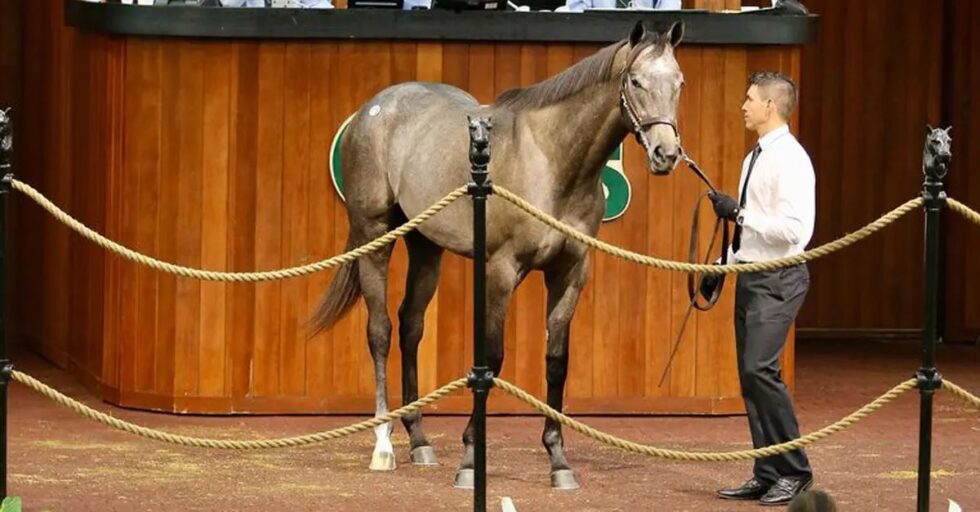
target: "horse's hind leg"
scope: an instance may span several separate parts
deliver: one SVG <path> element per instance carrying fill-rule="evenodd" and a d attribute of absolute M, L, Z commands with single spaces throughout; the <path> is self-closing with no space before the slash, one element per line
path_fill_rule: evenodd
<path fill-rule="evenodd" d="M 416 232 L 411 232 L 405 238 L 409 256 L 409 263 L 405 297 L 399 309 L 399 336 L 402 359 L 402 374 L 403 406 L 418 399 L 418 347 L 423 335 L 425 311 L 435 292 L 438 283 L 440 266 L 443 249 Z M 419 411 L 401 418 L 410 437 L 411 457 L 413 463 L 423 465 L 436 464 L 436 454 L 423 433 L 421 412 Z"/>
<path fill-rule="evenodd" d="M 544 271 L 548 297 L 547 342 L 546 354 L 547 401 L 550 407 L 562 411 L 564 388 L 567 374 L 569 351 L 569 327 L 578 301 L 588 273 L 588 255 L 584 254 L 578 257 L 570 257 L 558 262 L 555 267 Z M 579 486 L 564 454 L 563 440 L 560 423 L 548 418 L 545 423 L 542 441 L 548 452 L 551 464 L 551 477 L 552 487 L 556 489 L 577 489 Z"/>
<path fill-rule="evenodd" d="M 387 309 L 387 275 L 392 246 L 388 246 L 358 259 L 359 278 L 368 313 L 367 336 L 374 367 L 376 391 L 376 417 L 388 413 L 387 396 L 386 367 L 390 348 L 391 324 Z M 394 453 L 390 438 L 392 427 L 390 422 L 375 427 L 376 443 L 369 469 L 379 471 L 392 470 L 396 467 Z M 352 223 L 352 229 L 359 231 L 356 235 L 352 233 L 353 239 L 365 243 L 384 233 L 389 227 L 388 221 L 366 220 L 359 223 Z"/>

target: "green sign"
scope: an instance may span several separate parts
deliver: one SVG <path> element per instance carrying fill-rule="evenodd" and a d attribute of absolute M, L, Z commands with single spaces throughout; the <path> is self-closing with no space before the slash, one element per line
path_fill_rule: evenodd
<path fill-rule="evenodd" d="M 624 171 L 622 156 L 622 144 L 615 149 L 602 171 L 601 177 L 606 204 L 603 220 L 610 221 L 622 216 L 628 208 L 631 197 L 631 187 Z M 342 164 L 339 148 L 342 137 L 354 116 L 350 115 L 340 126 L 331 144 L 329 157 L 330 175 L 335 188 L 339 196 L 344 200 L 343 185 L 343 180 L 341 172 Z"/>

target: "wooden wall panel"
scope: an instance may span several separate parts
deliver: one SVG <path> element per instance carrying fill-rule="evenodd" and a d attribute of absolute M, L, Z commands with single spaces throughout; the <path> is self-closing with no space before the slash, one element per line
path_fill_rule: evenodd
<path fill-rule="evenodd" d="M 507 88 L 538 82 L 599 49 L 594 45 L 551 46 L 510 44 L 296 43 L 238 43 L 230 45 L 193 41 L 136 40 L 128 43 L 124 73 L 125 146 L 117 186 L 128 194 L 112 200 L 110 235 L 140 250 L 187 265 L 244 270 L 298 265 L 342 252 L 347 233 L 345 211 L 327 176 L 328 147 L 339 124 L 363 102 L 390 83 L 419 79 L 459 84 L 486 103 Z M 306 318 L 326 288 L 327 275 L 261 284 L 195 283 L 113 261 L 106 278 L 117 286 L 106 298 L 105 330 L 119 377 L 103 376 L 110 400 L 126 405 L 178 411 L 225 412 L 367 412 L 373 408 L 373 373 L 364 337 L 366 315 L 361 305 L 329 332 L 308 337 Z M 694 317 L 664 386 L 657 384 L 686 305 L 685 276 L 637 266 L 595 253 L 591 278 L 573 324 L 567 409 L 586 412 L 732 412 L 740 410 L 731 326 L 731 291 L 715 311 Z M 721 186 L 733 188 L 749 141 L 736 113 L 744 91 L 746 69 L 754 62 L 798 75 L 798 60 L 780 58 L 781 49 L 741 50 L 688 47 L 679 56 L 690 86 L 683 99 L 681 123 L 687 149 L 697 156 Z M 603 225 L 601 237 L 628 248 L 677 259 L 686 257 L 689 211 L 703 187 L 683 170 L 669 178 L 655 178 L 646 171 L 641 153 L 630 139 L 624 155 L 635 198 L 625 217 Z M 420 364 L 422 393 L 466 372 L 471 362 L 472 264 L 462 258 L 446 255 L 442 283 L 430 308 Z M 545 291 L 540 274 L 532 274 L 515 294 L 507 324 L 505 377 L 540 395 L 544 395 Z M 405 249 L 397 243 L 390 271 L 389 310 L 397 333 L 396 310 L 404 291 Z M 394 407 L 400 396 L 400 352 L 395 337 L 389 359 L 389 391 Z M 439 411 L 468 411 L 468 397 L 461 396 L 440 405 Z M 494 410 L 524 411 L 521 405 L 495 393 Z M 707 80 L 718 68 L 723 79 Z M 352 72 L 349 83 L 334 78 Z"/>
<path fill-rule="evenodd" d="M 806 6 L 823 17 L 819 41 L 803 49 L 800 95 L 801 142 L 811 155 L 817 174 L 817 223 L 811 247 L 850 233 L 915 195 L 921 190 L 921 152 L 926 122 L 936 125 L 941 121 L 943 15 L 933 2 L 922 0 L 906 2 L 900 10 L 888 1 L 844 2 L 812 0 Z M 841 336 L 897 334 L 916 336 L 921 324 L 921 257 L 922 215 L 909 215 L 872 239 L 811 264 L 811 291 L 800 315 L 801 336 Z M 950 279 L 951 291 L 959 286 L 956 279 Z"/>
<path fill-rule="evenodd" d="M 947 56 L 946 83 L 945 125 L 953 125 L 953 159 L 947 182 L 949 194 L 976 210 L 980 210 L 980 145 L 976 144 L 980 136 L 980 117 L 977 113 L 980 100 L 980 5 L 968 0 L 955 0 L 947 20 L 952 24 L 947 27 L 949 46 L 944 49 Z M 955 341 L 975 341 L 980 339 L 980 294 L 980 269 L 974 256 L 980 246 L 980 228 L 954 214 L 947 214 L 948 226 L 946 242 L 946 309 L 947 339 Z"/>
<path fill-rule="evenodd" d="M 0 0 L 0 76 L 4 77 L 0 82 L 0 108 L 11 108 L 10 114 L 13 118 L 15 143 L 15 152 L 11 157 L 11 164 L 16 169 L 22 169 L 23 131 L 22 86 L 24 81 L 23 42 L 24 17 L 22 3 L 14 0 Z M 32 265 L 28 261 L 30 251 L 39 245 L 39 238 L 26 236 L 33 232 L 30 214 L 22 208 L 22 198 L 9 197 L 7 217 L 8 227 L 5 243 L 6 271 L 4 279 L 6 297 L 20 297 L 22 292 L 30 286 L 31 280 L 25 272 L 14 272 L 8 269 L 23 269 Z M 37 293 L 29 293 L 21 300 L 6 302 L 7 322 L 5 326 L 9 346 L 23 345 L 24 333 L 24 323 L 15 319 L 30 319 L 39 307 Z"/>
<path fill-rule="evenodd" d="M 32 44 L 47 60 L 31 69 L 31 82 L 39 85 L 32 104 L 40 111 L 30 128 L 28 146 L 35 168 L 53 171 L 29 178 L 60 204 L 115 239 L 144 252 L 186 265 L 243 271 L 298 265 L 341 252 L 347 236 L 346 215 L 327 174 L 330 143 L 338 126 L 363 102 L 388 84 L 416 79 L 452 83 L 487 103 L 506 88 L 538 82 L 598 50 L 598 45 L 571 45 L 347 42 L 220 42 L 148 38 L 116 39 L 59 28 L 57 41 L 38 37 Z M 368 412 L 373 410 L 373 374 L 364 335 L 366 315 L 361 305 L 329 332 L 310 338 L 305 320 L 327 286 L 329 273 L 276 283 L 248 284 L 200 283 L 142 268 L 99 251 L 24 205 L 23 211 L 45 224 L 35 254 L 43 255 L 34 270 L 48 277 L 35 299 L 44 309 L 19 323 L 46 355 L 101 382 L 106 400 L 123 405 L 171 411 L 223 412 Z M 685 275 L 643 268 L 597 253 L 572 329 L 571 371 L 566 394 L 567 410 L 581 412 L 669 412 L 724 413 L 740 411 L 731 329 L 731 289 L 715 311 L 695 316 L 664 386 L 657 385 L 686 304 Z M 737 115 L 748 70 L 758 64 L 799 76 L 799 58 L 780 58 L 785 48 L 742 49 L 684 46 L 678 55 L 689 79 L 680 117 L 686 145 L 722 187 L 735 188 L 740 162 L 751 143 Z M 651 177 L 632 138 L 624 154 L 634 196 L 627 215 L 602 227 L 600 237 L 635 250 L 676 259 L 686 258 L 689 214 L 702 186 L 682 168 L 670 178 Z M 419 373 L 422 393 L 467 372 L 472 360 L 472 264 L 465 259 L 446 255 L 440 288 L 428 312 Z M 518 290 L 508 318 L 504 377 L 544 396 L 545 292 L 540 275 L 534 273 Z M 391 267 L 389 310 L 397 333 L 395 312 L 404 290 L 405 252 L 398 242 Z M 400 352 L 395 338 L 389 361 L 389 394 L 393 408 L 400 400 Z M 462 394 L 436 407 L 443 412 L 468 412 L 470 397 Z M 524 406 L 495 392 L 491 404 L 495 411 L 527 411 Z M 34 11 L 29 23 L 54 27 L 54 21 Z M 83 331 L 77 342 L 69 341 L 77 325 Z"/>
<path fill-rule="evenodd" d="M 508 86 L 538 82 L 599 48 L 595 45 L 338 42 L 215 42 L 144 38 L 115 39 L 64 28 L 61 1 L 20 3 L 23 96 L 16 133 L 18 176 L 91 225 L 142 251 L 189 265 L 238 271 L 296 265 L 341 252 L 347 235 L 346 218 L 326 170 L 330 142 L 338 126 L 368 97 L 387 84 L 419 78 L 461 86 L 486 103 Z M 11 202 L 12 232 L 10 334 L 91 385 L 101 380 L 107 400 L 121 404 L 181 411 L 372 411 L 373 374 L 364 338 L 366 314 L 360 306 L 331 331 L 309 338 L 303 322 L 326 288 L 329 272 L 271 285 L 200 283 L 166 276 L 101 253 L 15 194 Z M 980 85 L 980 10 L 968 0 L 947 0 L 945 18 L 930 0 L 914 0 L 900 10 L 887 1 L 845 2 L 810 0 L 807 7 L 822 16 L 820 40 L 797 54 L 778 48 L 683 47 L 679 55 L 688 79 L 680 118 L 685 145 L 722 187 L 734 192 L 739 162 L 755 139 L 737 122 L 746 73 L 759 69 L 780 69 L 799 79 L 802 100 L 793 126 L 818 169 L 818 220 L 812 246 L 837 238 L 918 193 L 924 124 L 954 124 L 954 161 L 949 180 L 950 195 L 980 208 L 973 102 Z M 726 412 L 740 409 L 730 333 L 731 288 L 714 311 L 694 317 L 665 385 L 656 386 L 684 311 L 684 275 L 644 269 L 597 254 L 574 323 L 566 407 L 572 411 Z M 798 323 L 804 336 L 915 331 L 921 322 L 921 216 L 911 215 L 869 241 L 811 264 L 812 287 Z M 635 197 L 626 216 L 603 226 L 600 237 L 640 252 L 684 259 L 690 209 L 701 188 L 684 170 L 667 179 L 647 175 L 632 139 L 624 154 Z M 448 255 L 442 268 L 442 283 L 431 305 L 420 355 L 422 392 L 465 373 L 472 359 L 472 264 Z M 544 289 L 539 275 L 532 275 L 516 293 L 507 326 L 505 376 L 542 397 L 544 390 Z M 946 255 L 948 340 L 970 339 L 980 334 L 976 267 L 969 258 L 980 237 L 977 227 L 949 214 Z M 404 284 L 404 248 L 398 243 L 393 258 L 390 309 L 393 319 Z M 400 399 L 400 354 L 395 339 L 389 362 L 392 406 Z M 11 33 L 4 28 L 0 65 L 9 70 Z M 460 395 L 437 410 L 468 411 L 469 397 Z M 495 393 L 494 410 L 527 410 Z M 704 2 L 711 8 L 732 8 L 727 1 Z"/>

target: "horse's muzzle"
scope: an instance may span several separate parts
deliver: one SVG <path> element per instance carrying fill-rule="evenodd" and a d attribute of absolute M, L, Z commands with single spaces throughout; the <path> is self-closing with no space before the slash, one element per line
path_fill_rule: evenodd
<path fill-rule="evenodd" d="M 652 174 L 659 176 L 670 174 L 676 167 L 680 160 L 680 154 L 676 154 L 664 157 L 655 156 L 649 160 L 648 165 Z"/>

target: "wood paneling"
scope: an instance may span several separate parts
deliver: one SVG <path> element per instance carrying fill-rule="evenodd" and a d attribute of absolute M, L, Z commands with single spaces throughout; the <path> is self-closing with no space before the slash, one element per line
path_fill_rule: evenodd
<path fill-rule="evenodd" d="M 0 78 L 0 109 L 11 108 L 10 115 L 13 116 L 15 145 L 19 144 L 23 131 L 21 102 L 23 77 L 22 40 L 23 17 L 22 10 L 22 2 L 14 0 L 0 0 Z M 5 297 L 14 297 L 16 292 L 27 285 L 28 281 L 26 274 L 9 271 L 13 268 L 23 268 L 25 251 L 21 250 L 26 234 L 30 232 L 21 211 L 17 207 L 19 203 L 19 198 L 8 196 L 8 229 L 6 233 L 5 273 L 3 277 Z M 10 336 L 18 326 L 11 324 L 10 317 L 28 314 L 25 304 L 8 300 L 6 302 L 7 322 L 5 326 L 8 343 L 12 345 L 21 341 L 21 336 Z M 11 157 L 11 164 L 15 169 L 20 167 L 20 153 L 19 149 Z"/>
<path fill-rule="evenodd" d="M 806 6 L 823 17 L 819 41 L 803 49 L 800 95 L 801 142 L 811 155 L 817 174 L 817 223 L 811 247 L 834 239 L 863 226 L 921 191 L 921 153 L 926 123 L 941 123 L 943 14 L 935 2 L 920 0 L 903 3 L 899 10 L 893 2 L 877 0 L 858 2 L 812 0 Z M 799 318 L 801 334 L 830 332 L 847 337 L 857 332 L 901 331 L 913 333 L 922 325 L 922 217 L 913 213 L 867 241 L 811 264 L 811 290 Z M 965 282 L 955 278 L 949 281 L 950 291 L 965 286 Z"/>
<path fill-rule="evenodd" d="M 63 28 L 60 1 L 20 3 L 23 96 L 16 119 L 17 174 L 100 232 L 151 254 L 194 266 L 241 271 L 301 264 L 341 252 L 347 233 L 345 213 L 326 172 L 329 145 L 336 128 L 363 101 L 389 83 L 418 79 L 456 84 L 486 103 L 507 86 L 537 82 L 596 50 L 592 45 L 341 42 L 218 42 L 144 38 L 116 39 Z M 226 412 L 371 412 L 373 379 L 364 333 L 365 312 L 360 306 L 328 333 L 308 339 L 303 321 L 327 286 L 329 272 L 274 284 L 199 283 L 167 276 L 100 253 L 14 193 L 11 202 L 10 334 L 92 385 L 101 383 L 106 399 L 120 404 L 177 411 Z M 780 48 L 682 47 L 679 57 L 687 78 L 680 119 L 685 145 L 723 188 L 734 193 L 739 163 L 755 139 L 736 121 L 747 72 L 777 68 L 799 79 L 801 99 L 794 126 L 817 169 L 818 211 L 813 246 L 852 231 L 918 192 L 924 124 L 953 124 L 954 158 L 949 178 L 950 195 L 980 207 L 974 104 L 980 81 L 980 9 L 969 0 L 948 0 L 945 16 L 932 0 L 914 0 L 896 10 L 893 2 L 809 0 L 808 8 L 822 16 L 820 40 L 799 53 Z M 686 300 L 683 275 L 649 270 L 597 254 L 572 327 L 571 367 L 565 402 L 570 411 L 723 413 L 739 410 L 730 328 L 731 288 L 714 311 L 693 317 L 666 384 L 657 385 Z M 911 215 L 871 240 L 811 264 L 812 286 L 797 325 L 807 333 L 914 332 L 921 322 L 921 215 Z M 685 258 L 689 210 L 701 188 L 685 171 L 666 179 L 648 176 L 631 139 L 624 154 L 634 196 L 627 215 L 602 227 L 600 237 L 635 250 L 676 259 Z M 466 372 L 472 359 L 472 264 L 461 258 L 446 256 L 439 289 L 427 315 L 419 379 L 423 392 Z M 539 275 L 532 275 L 517 293 L 508 318 L 504 376 L 540 396 L 544 394 L 544 289 Z M 979 335 L 977 269 L 968 255 L 980 244 L 980 230 L 949 214 L 945 258 L 948 339 L 965 339 Z M 404 289 L 404 248 L 398 243 L 392 265 L 390 308 L 393 314 Z M 390 360 L 390 397 L 400 397 L 400 357 L 395 341 Z M 4 16 L 2 66 L 10 68 L 11 18 Z M 524 407 L 494 392 L 493 410 L 525 411 Z M 470 400 L 462 397 L 439 406 L 439 411 L 467 411 Z M 703 6 L 731 9 L 730 1 L 708 1 Z"/>
<path fill-rule="evenodd" d="M 945 125 L 953 125 L 953 158 L 947 182 L 949 194 L 975 209 L 980 211 L 980 144 L 976 144 L 980 136 L 980 50 L 980 4 L 967 0 L 954 0 L 947 18 L 949 25 L 945 28 L 948 43 L 944 50 L 947 57 L 945 75 L 947 100 L 945 104 Z M 974 256 L 980 248 L 980 228 L 957 215 L 947 214 L 948 228 L 946 232 L 946 323 L 947 339 L 958 341 L 974 341 L 980 338 L 980 286 L 980 269 Z"/>
<path fill-rule="evenodd" d="M 138 250 L 186 265 L 243 271 L 298 265 L 342 252 L 347 230 L 345 211 L 327 176 L 328 146 L 341 122 L 370 96 L 391 83 L 420 79 L 455 84 L 487 103 L 506 88 L 538 82 L 599 49 L 593 45 L 300 42 L 216 42 L 148 39 L 114 40 L 99 35 L 75 35 L 70 78 L 92 100 L 56 103 L 72 110 L 64 144 L 80 159 L 54 154 L 66 168 L 46 193 L 111 237 Z M 63 261 L 56 250 L 39 267 L 60 269 L 46 286 L 52 290 L 67 277 L 73 292 L 60 299 L 49 297 L 34 329 L 103 384 L 105 399 L 127 406 L 193 412 L 367 412 L 373 409 L 373 374 L 364 337 L 366 315 L 361 305 L 329 332 L 309 338 L 305 319 L 326 287 L 329 273 L 276 283 L 246 284 L 199 283 L 158 273 L 100 253 L 53 224 L 41 246 L 70 248 Z M 694 318 L 664 387 L 656 386 L 686 304 L 685 276 L 640 267 L 595 253 L 592 273 L 572 328 L 567 410 L 582 412 L 653 412 L 730 413 L 740 408 L 731 335 L 731 290 L 717 310 Z M 723 187 L 733 188 L 749 141 L 735 115 L 749 65 L 756 62 L 798 75 L 798 59 L 779 57 L 789 49 L 683 47 L 678 55 L 690 86 L 682 101 L 681 126 L 687 145 Z M 627 248 L 677 259 L 686 257 L 689 211 L 702 188 L 692 176 L 681 171 L 669 178 L 655 178 L 645 170 L 637 146 L 629 139 L 624 164 L 633 189 L 632 207 L 622 218 L 604 225 L 599 236 Z M 466 372 L 472 361 L 472 264 L 449 254 L 444 261 L 441 286 L 428 312 L 419 379 L 423 393 Z M 541 276 L 533 273 L 517 292 L 508 317 L 504 377 L 541 396 L 544 392 L 545 293 Z M 391 265 L 390 308 L 393 318 L 404 289 L 405 251 L 399 242 Z M 400 397 L 400 355 L 395 341 L 390 358 L 390 396 Z M 524 406 L 494 393 L 494 411 L 525 411 Z M 445 412 L 467 412 L 469 401 L 461 399 L 438 408 Z M 63 323 L 47 323 L 61 310 L 79 311 Z M 68 326 L 84 330 L 81 341 L 69 343 Z"/>

